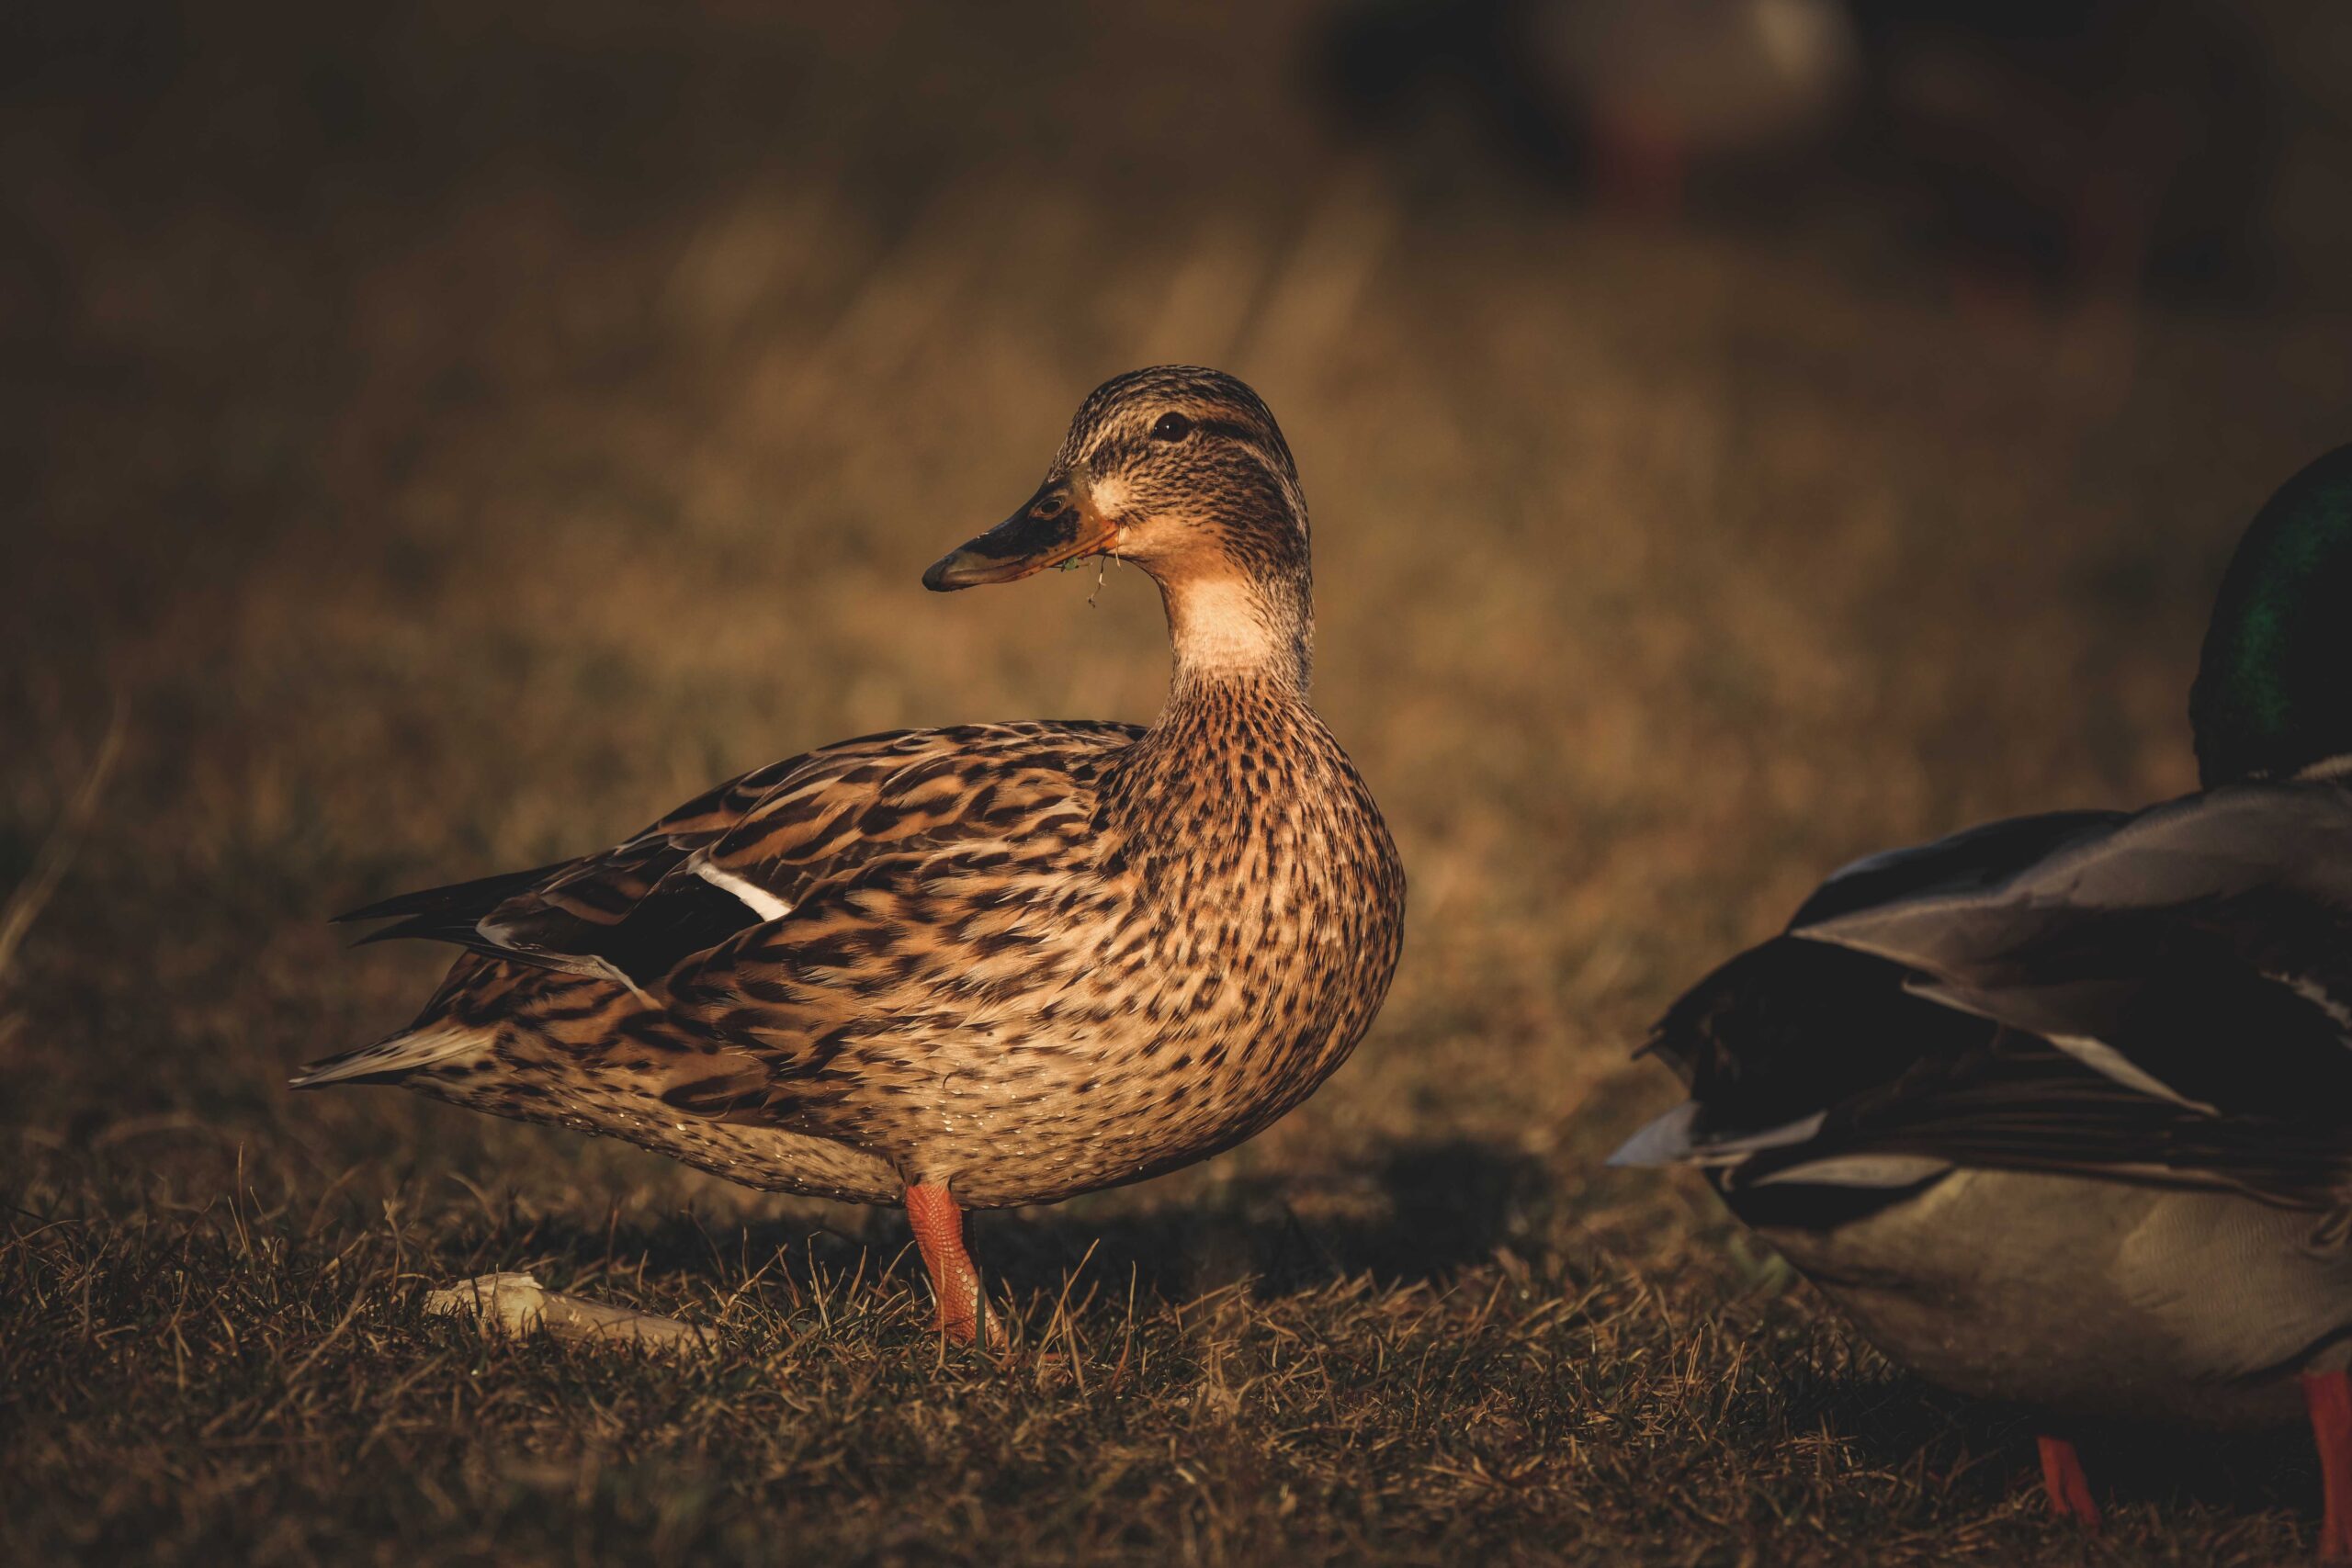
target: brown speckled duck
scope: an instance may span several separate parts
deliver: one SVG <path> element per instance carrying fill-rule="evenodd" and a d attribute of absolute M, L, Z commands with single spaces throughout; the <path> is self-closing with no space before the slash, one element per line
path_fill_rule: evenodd
<path fill-rule="evenodd" d="M 393 921 L 372 936 L 434 938 L 467 949 L 413 1023 L 386 1040 L 312 1066 L 293 1087 L 390 1082 L 471 1109 L 623 1138 L 752 1187 L 878 1203 L 903 1201 L 936 1292 L 942 1330 L 968 1341 L 987 1319 L 978 1279 L 962 1243 L 962 1210 L 1046 1202 L 1164 1173 L 1240 1143 L 1295 1106 L 1346 1058 L 1379 1010 L 1398 959 L 1405 882 L 1392 840 L 1364 783 L 1306 701 L 1312 623 L 1308 522 L 1294 461 L 1269 410 L 1240 380 L 1209 369 L 1160 367 L 1114 378 L 1084 400 L 1040 490 L 1015 515 L 931 567 L 923 582 L 937 592 L 1006 581 L 1099 554 L 1137 564 L 1160 586 L 1175 653 L 1170 697 L 1157 723 L 1030 722 L 889 732 L 813 750 L 723 784 L 617 846 L 580 859 L 391 898 L 343 918 Z"/>

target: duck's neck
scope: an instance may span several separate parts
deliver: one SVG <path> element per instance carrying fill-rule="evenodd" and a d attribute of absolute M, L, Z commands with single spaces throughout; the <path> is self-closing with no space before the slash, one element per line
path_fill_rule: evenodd
<path fill-rule="evenodd" d="M 1304 702 L 1310 679 L 1312 630 L 1311 586 L 1303 571 L 1252 574 L 1227 571 L 1162 579 L 1160 583 L 1174 659 L 1170 708 L 1180 705 L 1190 694 L 1233 687 L 1263 689 L 1268 694 Z"/>
<path fill-rule="evenodd" d="M 1160 579 L 1176 658 L 1169 702 L 1146 735 L 1122 755 L 1102 792 L 1108 819 L 1138 852 L 1194 853 L 1208 836 L 1256 821 L 1254 802 L 1272 779 L 1291 778 L 1323 761 L 1329 738 L 1306 703 L 1310 622 L 1305 581 L 1289 590 L 1228 578 L 1212 580 Z"/>
<path fill-rule="evenodd" d="M 2344 775 L 2352 765 L 2352 447 L 2346 446 L 2311 464 L 2278 491 L 2247 530 L 2223 579 L 2191 698 L 2191 715 L 2202 782 L 2208 786 L 2244 780 Z"/>

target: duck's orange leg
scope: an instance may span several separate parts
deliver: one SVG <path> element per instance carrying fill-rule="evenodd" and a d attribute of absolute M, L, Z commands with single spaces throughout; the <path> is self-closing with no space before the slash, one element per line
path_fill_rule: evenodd
<path fill-rule="evenodd" d="M 915 1238 L 933 1282 L 941 1332 L 960 1343 L 972 1343 L 979 1334 L 986 1315 L 978 1274 L 964 1247 L 962 1213 L 945 1184 L 911 1183 L 905 1189 L 904 1201 Z"/>
<path fill-rule="evenodd" d="M 2321 1557 L 2324 1562 L 2352 1562 L 2352 1376 L 2340 1372 L 2305 1375 L 2301 1381 L 2324 1481 L 2324 1509 L 2321 1538 Z"/>
<path fill-rule="evenodd" d="M 2053 1514 L 2076 1520 L 2086 1529 L 2096 1530 L 2100 1521 L 2099 1512 L 2092 1497 L 2088 1481 L 2074 1445 L 2066 1439 L 2046 1435 L 2038 1438 L 2044 1487 Z"/>

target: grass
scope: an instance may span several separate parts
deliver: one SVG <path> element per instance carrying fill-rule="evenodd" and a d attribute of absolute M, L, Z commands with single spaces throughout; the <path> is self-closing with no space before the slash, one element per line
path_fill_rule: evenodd
<path fill-rule="evenodd" d="M 28 1562 L 2281 1562 L 2308 1549 L 2317 1478 L 2294 1440 L 2089 1453 L 2111 1515 L 2095 1544 L 2041 1517 L 2028 1427 L 1944 1398 L 1885 1365 L 1689 1184 L 1600 1164 L 1672 1090 L 1629 1050 L 1674 992 L 1853 854 L 2002 812 L 2154 799 L 2192 785 L 2183 707 L 2206 601 L 2238 527 L 2276 481 L 2350 429 L 2324 232 L 2260 309 L 2217 314 L 1959 305 L 1951 274 L 1849 200 L 1808 198 L 1770 225 L 1633 225 L 1576 211 L 1489 167 L 1341 145 L 1299 91 L 1300 11 L 868 9 L 824 17 L 582 6 L 543 17 L 434 6 L 358 22 L 302 11 L 26 9 L 0 123 L 14 259 L 0 269 L 0 886 L 15 886 L 0 999 L 0 1559 Z M 921 567 L 1027 495 L 1079 396 L 1118 368 L 1175 357 L 1227 365 L 1267 394 L 1297 451 L 1318 522 L 1318 703 L 1384 802 L 1414 881 L 1405 968 L 1362 1053 L 1307 1106 L 1241 1151 L 1151 1185 L 981 1221 L 977 1246 L 1046 1370 L 942 1348 L 896 1216 L 736 1190 L 632 1151 L 375 1092 L 287 1096 L 289 1066 L 401 1022 L 436 972 L 430 952 L 342 953 L 324 915 L 394 889 L 603 844 L 719 776 L 827 739 L 895 725 L 1017 716 L 1148 716 L 1165 676 L 1158 615 L 1132 572 L 929 599 Z M 421 1312 L 427 1286 L 524 1267 L 551 1284 L 714 1325 L 725 1353 L 682 1362 L 488 1341 Z M 2346 163 L 2310 125 L 2294 186 L 2325 211 Z"/>

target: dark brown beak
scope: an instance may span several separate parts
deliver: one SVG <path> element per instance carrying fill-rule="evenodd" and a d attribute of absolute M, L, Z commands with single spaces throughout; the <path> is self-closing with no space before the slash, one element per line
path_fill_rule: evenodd
<path fill-rule="evenodd" d="M 1012 581 L 1048 568 L 1105 551 L 1117 537 L 1117 524 L 1094 513 L 1068 479 L 1049 480 L 1020 512 L 933 564 L 922 576 L 923 585 L 935 592 L 948 592 L 979 585 Z"/>

